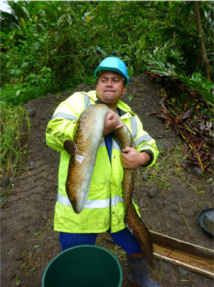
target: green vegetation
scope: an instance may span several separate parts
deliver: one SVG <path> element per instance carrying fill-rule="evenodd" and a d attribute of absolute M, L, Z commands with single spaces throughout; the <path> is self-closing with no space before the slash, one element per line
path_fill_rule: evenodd
<path fill-rule="evenodd" d="M 13 137 L 14 116 L 21 117 L 17 122 L 21 123 L 26 116 L 11 108 L 21 106 L 30 100 L 44 96 L 48 93 L 55 93 L 70 89 L 81 83 L 90 84 L 94 83 L 93 72 L 98 63 L 104 58 L 112 55 L 122 58 L 127 65 L 130 77 L 133 77 L 147 71 L 152 75 L 158 74 L 175 81 L 175 77 L 190 89 L 197 91 L 204 99 L 209 109 L 213 111 L 213 93 L 214 87 L 212 82 L 214 53 L 213 24 L 214 7 L 211 1 L 170 1 L 79 1 L 7 1 L 11 9 L 11 13 L 1 11 L 0 15 L 1 21 L 1 96 L 0 103 L 3 110 L 1 115 L 3 124 L 1 128 L 2 135 L 1 164 L 8 162 L 8 169 L 11 165 L 10 160 L 16 153 L 8 139 Z M 10 117 L 12 126 L 8 128 L 4 126 Z M 177 99 L 181 97 L 182 91 L 177 94 Z M 7 153 L 13 150 L 13 156 Z M 132 101 L 131 94 L 128 101 Z"/>
<path fill-rule="evenodd" d="M 179 1 L 174 2 L 150 1 L 94 1 L 20 1 L 16 2 L 8 1 L 12 14 L 1 12 L 1 49 L 2 53 L 1 64 L 1 77 L 2 93 L 1 102 L 8 106 L 15 106 L 25 103 L 31 99 L 46 95 L 49 92 L 64 91 L 82 82 L 89 83 L 93 82 L 92 74 L 99 61 L 108 56 L 113 55 L 122 58 L 127 64 L 130 76 L 138 75 L 146 70 L 157 71 L 169 76 L 169 70 L 191 88 L 205 94 L 205 98 L 211 103 L 213 99 L 209 95 L 213 86 L 210 82 L 213 74 L 213 22 L 214 8 L 211 2 L 205 1 L 199 3 Z M 202 35 L 205 51 L 202 55 L 201 41 Z M 196 16 L 196 7 L 200 12 L 200 20 Z M 206 71 L 207 63 L 205 59 L 206 54 L 209 66 L 209 72 Z M 199 34 L 201 26 L 203 30 L 203 35 Z M 148 62 L 152 63 L 154 67 L 148 66 Z"/>
<path fill-rule="evenodd" d="M 0 145 L 0 168 L 1 176 L 7 176 L 11 174 L 16 175 L 22 165 L 23 161 L 26 159 L 27 155 L 25 150 L 25 146 L 22 145 L 28 137 L 30 133 L 30 124 L 28 116 L 25 109 L 22 107 L 17 107 L 12 109 L 5 109 L 7 108 L 1 110 L 0 119 L 1 125 L 0 123 L 1 128 Z"/>

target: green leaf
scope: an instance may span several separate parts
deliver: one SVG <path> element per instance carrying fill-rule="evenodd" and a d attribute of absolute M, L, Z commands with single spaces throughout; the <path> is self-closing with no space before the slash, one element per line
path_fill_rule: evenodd
<path fill-rule="evenodd" d="M 21 17 L 20 20 L 21 24 L 23 28 L 26 28 L 25 21 L 23 17 Z"/>
<path fill-rule="evenodd" d="M 177 75 L 176 76 L 176 77 L 182 80 L 184 84 L 198 91 L 202 96 L 210 105 L 214 106 L 214 96 L 209 90 L 205 88 L 205 86 L 201 84 L 201 82 L 191 79 L 185 76 Z"/>
<path fill-rule="evenodd" d="M 44 38 L 39 37 L 41 38 L 37 39 L 42 43 L 46 42 L 45 41 Z"/>
<path fill-rule="evenodd" d="M 21 70 L 19 69 L 18 69 L 15 71 L 17 75 L 20 75 L 21 74 Z"/>
<path fill-rule="evenodd" d="M 2 39 L 7 39 L 7 35 L 3 32 L 2 33 L 1 31 L 0 36 Z"/>
<path fill-rule="evenodd" d="M 35 73 L 31 73 L 29 76 L 29 77 L 34 78 L 36 78 L 36 74 Z"/>
<path fill-rule="evenodd" d="M 20 96 L 18 95 L 20 94 L 22 90 L 18 90 L 16 93 L 16 96 Z"/>
<path fill-rule="evenodd" d="M 13 69 L 11 69 L 10 74 L 12 74 L 12 76 L 15 72 L 15 70 Z"/>
<path fill-rule="evenodd" d="M 23 68 L 28 66 L 28 62 L 24 62 L 21 66 L 22 68 L 23 66 Z"/>
<path fill-rule="evenodd" d="M 34 248 L 36 249 L 40 247 L 40 245 L 35 245 Z"/>

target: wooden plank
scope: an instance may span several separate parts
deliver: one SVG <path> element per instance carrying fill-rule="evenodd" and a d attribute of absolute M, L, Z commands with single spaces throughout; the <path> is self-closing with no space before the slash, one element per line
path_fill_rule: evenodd
<path fill-rule="evenodd" d="M 149 230 L 152 238 L 153 246 L 153 255 L 157 258 L 185 268 L 212 278 L 214 278 L 214 250 L 206 248 L 174 238 L 164 235 L 160 233 Z M 104 233 L 104 238 L 113 242 L 113 241 L 108 233 Z"/>
<path fill-rule="evenodd" d="M 152 237 L 153 245 L 153 254 L 156 258 L 167 261 L 172 263 L 183 267 L 198 273 L 200 273 L 209 277 L 214 278 L 214 251 L 197 245 L 193 244 L 180 240 L 165 235 L 149 230 Z"/>

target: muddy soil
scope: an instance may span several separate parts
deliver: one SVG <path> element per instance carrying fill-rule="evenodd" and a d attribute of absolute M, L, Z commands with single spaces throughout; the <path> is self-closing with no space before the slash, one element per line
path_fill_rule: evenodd
<path fill-rule="evenodd" d="M 72 90 L 56 95 L 48 94 L 46 97 L 31 101 L 25 105 L 31 121 L 31 135 L 28 141 L 28 151 L 30 155 L 26 172 L 13 180 L 11 191 L 1 211 L 1 286 L 40 287 L 43 273 L 47 265 L 60 251 L 60 245 L 58 241 L 58 233 L 53 231 L 54 206 L 56 201 L 57 191 L 57 176 L 59 160 L 59 154 L 45 145 L 45 129 L 57 105 L 75 91 L 89 91 L 96 87 L 81 85 Z M 198 217 L 201 211 L 212 206 L 214 190 L 210 180 L 211 175 L 202 176 L 198 167 L 190 167 L 185 170 L 181 167 L 180 159 L 183 143 L 180 138 L 167 128 L 162 120 L 149 114 L 160 111 L 160 104 L 155 85 L 143 74 L 132 79 L 123 100 L 132 107 L 142 120 L 144 127 L 157 141 L 160 153 L 155 169 L 139 171 L 136 184 L 134 197 L 139 206 L 143 220 L 149 229 L 198 245 L 211 249 L 213 248 L 213 239 L 202 231 L 198 222 Z M 156 259 L 154 267 L 149 275 L 166 287 L 180 286 L 185 287 L 211 287 L 214 283 L 212 279 L 168 262 Z M 97 244 L 111 250 L 119 259 L 123 269 L 123 287 L 129 287 L 127 279 L 128 272 L 124 253 L 120 248 L 100 234 L 97 239 Z"/>

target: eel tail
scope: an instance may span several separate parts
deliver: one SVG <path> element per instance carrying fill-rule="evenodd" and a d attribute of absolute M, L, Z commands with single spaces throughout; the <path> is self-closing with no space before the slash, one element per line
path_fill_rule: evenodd
<path fill-rule="evenodd" d="M 153 264 L 153 255 L 152 240 L 149 232 L 147 228 L 143 222 L 139 217 L 132 203 L 128 208 L 126 213 L 125 220 L 126 225 L 130 232 L 134 235 L 138 242 L 147 261 L 150 266 L 154 265 Z"/>

